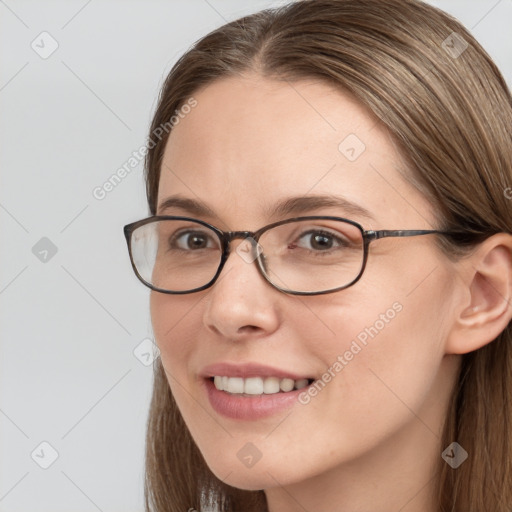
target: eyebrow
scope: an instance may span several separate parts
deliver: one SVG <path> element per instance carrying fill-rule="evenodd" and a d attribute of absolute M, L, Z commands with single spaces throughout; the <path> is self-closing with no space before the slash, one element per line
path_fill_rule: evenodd
<path fill-rule="evenodd" d="M 342 210 L 344 214 L 353 215 L 374 221 L 375 219 L 371 213 L 363 207 L 343 197 L 332 195 L 311 195 L 305 196 L 289 197 L 272 206 L 265 208 L 264 213 L 268 219 L 280 218 L 290 215 L 296 215 L 305 213 L 323 208 L 336 208 Z M 166 198 L 159 206 L 157 210 L 157 214 L 163 214 L 166 210 L 173 209 L 178 209 L 183 211 L 188 214 L 198 217 L 206 217 L 217 218 L 215 212 L 205 202 L 185 197 L 178 194 Z"/>

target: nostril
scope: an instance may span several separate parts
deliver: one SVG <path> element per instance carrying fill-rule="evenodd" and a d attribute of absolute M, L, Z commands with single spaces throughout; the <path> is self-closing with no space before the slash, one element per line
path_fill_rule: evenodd
<path fill-rule="evenodd" d="M 251 325 L 247 325 L 239 328 L 238 331 L 240 333 L 244 333 L 246 332 L 251 333 L 260 329 L 259 327 Z"/>

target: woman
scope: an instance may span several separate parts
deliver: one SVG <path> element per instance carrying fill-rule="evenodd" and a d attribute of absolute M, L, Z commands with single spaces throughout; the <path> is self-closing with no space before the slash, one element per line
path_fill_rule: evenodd
<path fill-rule="evenodd" d="M 509 202 L 512 180 L 512 100 L 505 82 L 488 55 L 462 25 L 438 9 L 414 0 L 324 0 L 297 2 L 231 22 L 203 38 L 177 62 L 165 82 L 151 128 L 157 139 L 147 154 L 147 196 L 152 217 L 125 227 L 135 273 L 151 289 L 151 319 L 160 352 L 148 425 L 146 489 L 148 510 L 297 511 L 509 511 L 512 506 L 512 356 L 511 352 L 512 216 Z"/>

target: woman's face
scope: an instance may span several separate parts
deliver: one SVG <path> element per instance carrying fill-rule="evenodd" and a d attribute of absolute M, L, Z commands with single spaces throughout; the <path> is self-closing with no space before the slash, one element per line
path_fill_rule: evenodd
<path fill-rule="evenodd" d="M 454 301 L 452 264 L 434 246 L 434 235 L 405 238 L 387 238 L 372 242 L 365 272 L 357 284 L 336 293 L 312 296 L 295 296 L 277 291 L 259 273 L 256 265 L 235 250 L 244 240 L 233 240 L 231 254 L 217 282 L 211 288 L 184 296 L 151 292 L 152 324 L 169 384 L 184 419 L 205 460 L 217 477 L 238 488 L 261 489 L 301 482 L 331 470 L 356 469 L 363 461 L 387 465 L 393 456 L 411 458 L 437 444 L 455 366 L 444 350 Z M 404 179 L 399 168 L 405 167 L 388 136 L 372 116 L 348 95 L 317 81 L 278 82 L 252 75 L 215 82 L 194 95 L 197 105 L 174 127 L 165 150 L 159 187 L 158 214 L 191 216 L 208 222 L 224 230 L 254 231 L 277 220 L 306 215 L 329 215 L 350 218 L 370 230 L 431 229 L 435 226 L 432 208 L 424 197 Z M 297 391 L 250 395 L 218 391 L 211 380 L 212 375 L 237 378 L 232 385 L 250 385 L 239 378 L 265 377 L 271 384 L 287 376 L 316 380 L 312 385 Z M 321 196 L 339 197 L 360 207 L 324 206 L 267 217 L 268 210 L 285 199 Z M 206 215 L 172 206 L 162 211 L 160 204 L 173 194 L 206 204 L 214 215 Z M 259 379 L 250 381 L 258 391 Z"/>

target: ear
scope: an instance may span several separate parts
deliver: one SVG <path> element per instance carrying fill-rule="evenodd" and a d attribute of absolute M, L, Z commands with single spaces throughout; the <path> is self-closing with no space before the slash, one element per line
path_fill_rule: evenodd
<path fill-rule="evenodd" d="M 505 233 L 499 233 L 482 242 L 471 255 L 463 260 L 463 294 L 465 298 L 463 302 L 454 309 L 455 315 L 453 326 L 449 334 L 446 345 L 446 352 L 450 354 L 464 354 L 478 349 L 494 340 L 508 325 L 512 317 L 512 236 Z"/>

